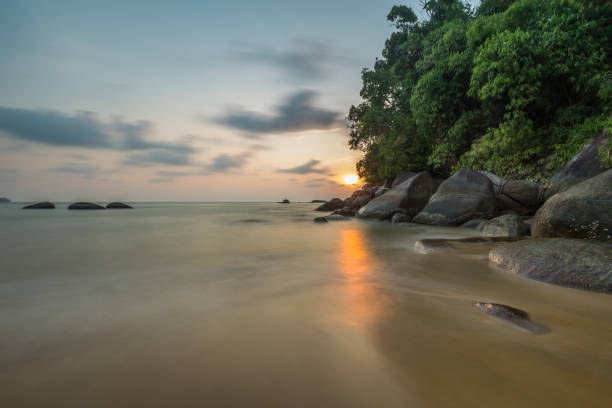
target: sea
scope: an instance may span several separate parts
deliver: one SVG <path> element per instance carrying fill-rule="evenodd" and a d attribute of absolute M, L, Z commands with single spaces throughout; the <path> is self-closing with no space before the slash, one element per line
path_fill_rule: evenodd
<path fill-rule="evenodd" d="M 133 203 L 133 210 L 71 211 L 62 203 L 54 210 L 21 210 L 22 204 L 0 204 L 0 407 L 528 407 L 612 407 L 612 297 L 528 280 L 489 264 L 486 247 L 478 246 L 421 254 L 413 246 L 422 238 L 459 238 L 475 235 L 473 230 L 349 219 L 322 224 L 314 223 L 316 203 Z M 476 301 L 506 304 L 529 312 L 531 319 L 549 330 L 537 336 L 474 308 Z"/>

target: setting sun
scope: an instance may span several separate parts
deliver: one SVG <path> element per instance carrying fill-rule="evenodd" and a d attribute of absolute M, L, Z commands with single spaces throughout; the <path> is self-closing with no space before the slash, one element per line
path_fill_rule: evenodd
<path fill-rule="evenodd" d="M 350 185 L 356 184 L 359 180 L 359 178 L 357 175 L 351 174 L 350 175 L 346 175 L 343 177 L 344 179 L 345 184 Z"/>

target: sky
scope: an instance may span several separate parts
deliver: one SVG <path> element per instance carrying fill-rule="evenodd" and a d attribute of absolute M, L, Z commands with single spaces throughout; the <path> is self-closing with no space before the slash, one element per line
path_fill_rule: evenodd
<path fill-rule="evenodd" d="M 157 1 L 1 0 L 0 11 L 0 195 L 18 201 L 277 201 L 287 198 L 296 202 L 347 196 L 356 188 L 343 183 L 343 176 L 355 173 L 355 164 L 361 153 L 348 149 L 347 111 L 352 104 L 360 103 L 361 69 L 372 66 L 393 29 L 385 17 L 397 0 L 224 1 L 188 0 Z M 401 2 L 417 10 L 419 0 Z"/>

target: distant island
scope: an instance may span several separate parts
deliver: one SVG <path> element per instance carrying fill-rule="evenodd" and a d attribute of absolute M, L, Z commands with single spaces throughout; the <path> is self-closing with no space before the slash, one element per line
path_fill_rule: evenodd
<path fill-rule="evenodd" d="M 7 198 L 5 197 L 0 197 L 0 203 L 9 203 L 12 201 Z"/>

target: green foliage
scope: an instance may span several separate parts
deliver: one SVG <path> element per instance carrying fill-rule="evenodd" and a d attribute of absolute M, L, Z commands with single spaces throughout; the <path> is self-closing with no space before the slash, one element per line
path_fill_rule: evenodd
<path fill-rule="evenodd" d="M 397 29 L 386 42 L 381 59 L 376 61 L 373 70 L 363 70 L 362 104 L 351 107 L 348 118 L 351 126 L 350 147 L 366 153 L 358 165 L 360 175 L 371 181 L 382 181 L 400 172 L 426 170 L 444 176 L 463 166 L 492 171 L 499 175 L 545 176 L 561 165 L 609 121 L 612 104 L 612 5 L 606 0 L 484 0 L 473 14 L 468 4 L 459 0 L 431 0 L 422 2 L 428 20 L 418 22 L 414 11 L 407 6 L 394 6 L 387 17 Z"/>

